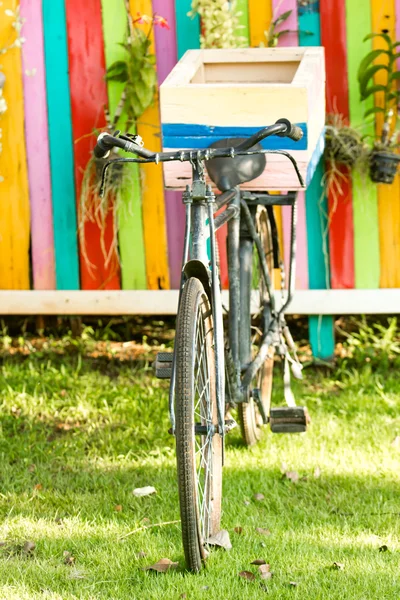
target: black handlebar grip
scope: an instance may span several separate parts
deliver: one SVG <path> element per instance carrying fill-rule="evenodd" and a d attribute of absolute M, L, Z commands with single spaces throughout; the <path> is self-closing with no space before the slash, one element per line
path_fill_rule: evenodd
<path fill-rule="evenodd" d="M 276 121 L 277 124 L 283 124 L 287 127 L 286 131 L 278 135 L 282 137 L 288 137 L 294 141 L 298 141 L 302 139 L 303 135 L 302 129 L 296 125 L 292 125 L 292 123 L 288 119 L 282 118 Z"/>
<path fill-rule="evenodd" d="M 93 150 L 94 156 L 98 159 L 106 158 L 111 148 L 110 147 L 105 141 L 103 138 L 108 135 L 105 133 L 101 133 L 98 137 L 96 145 Z"/>
<path fill-rule="evenodd" d="M 298 141 L 302 139 L 303 135 L 303 132 L 301 128 L 300 127 L 296 125 L 292 125 L 291 128 L 290 133 L 289 131 L 288 137 L 294 141 Z"/>

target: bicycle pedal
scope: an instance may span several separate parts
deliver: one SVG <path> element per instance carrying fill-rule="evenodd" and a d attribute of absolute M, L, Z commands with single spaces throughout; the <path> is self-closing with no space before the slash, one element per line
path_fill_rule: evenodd
<path fill-rule="evenodd" d="M 305 432 L 310 421 L 309 414 L 306 407 L 291 407 L 288 406 L 284 407 L 271 408 L 269 421 L 272 433 L 296 433 Z"/>
<path fill-rule="evenodd" d="M 163 352 L 159 352 L 156 356 L 156 360 L 154 361 L 153 366 L 155 369 L 155 374 L 157 378 L 162 379 L 167 379 L 171 378 L 173 353 Z"/>

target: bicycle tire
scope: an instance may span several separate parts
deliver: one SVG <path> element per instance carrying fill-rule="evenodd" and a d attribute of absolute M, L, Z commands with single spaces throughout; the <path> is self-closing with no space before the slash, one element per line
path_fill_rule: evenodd
<path fill-rule="evenodd" d="M 183 546 L 187 567 L 193 571 L 200 571 L 207 554 L 205 546 L 207 539 L 219 531 L 221 515 L 222 476 L 222 439 L 218 432 L 213 435 L 195 435 L 195 423 L 198 418 L 201 425 L 218 425 L 214 349 L 214 334 L 212 316 L 209 300 L 200 281 L 191 277 L 185 284 L 182 294 L 178 316 L 175 344 L 176 352 L 175 427 L 178 484 Z M 204 387 L 200 393 L 199 385 Z"/>
<path fill-rule="evenodd" d="M 250 396 L 247 403 L 239 403 L 238 408 L 242 438 L 244 442 L 247 446 L 254 446 L 260 439 L 263 422 L 257 404 Z M 257 232 L 260 236 L 266 259 L 268 268 L 270 274 L 273 293 L 274 289 L 274 268 L 273 251 L 271 230 L 267 212 L 264 207 L 258 207 L 256 215 L 256 228 Z M 265 414 L 269 416 L 271 401 L 273 381 L 274 349 L 270 348 L 270 356 L 266 360 L 258 372 L 255 385 L 260 391 L 260 395 Z M 260 300 L 260 308 L 265 305 L 265 310 L 269 310 L 268 298 L 259 261 L 257 257 L 257 264 L 259 265 L 258 282 L 258 288 Z M 252 339 L 253 352 L 254 356 L 258 351 L 257 347 L 262 338 L 259 334 Z M 243 304 L 243 310 L 250 311 L 250 294 L 248 299 L 244 297 L 241 301 Z"/>

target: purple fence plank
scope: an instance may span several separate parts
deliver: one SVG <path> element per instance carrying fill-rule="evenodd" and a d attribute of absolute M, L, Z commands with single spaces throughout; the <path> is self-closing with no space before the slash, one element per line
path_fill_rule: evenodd
<path fill-rule="evenodd" d="M 55 289 L 55 274 L 53 229 L 48 134 L 46 92 L 43 41 L 42 6 L 41 0 L 21 0 L 20 9 L 21 15 L 25 20 L 23 35 L 26 40 L 22 48 L 23 80 L 25 116 L 25 129 L 27 156 L 29 184 L 31 217 L 31 237 L 33 282 L 35 290 Z"/>
<path fill-rule="evenodd" d="M 170 278 L 170 285 L 172 289 L 179 288 L 181 273 L 181 267 L 185 221 L 185 215 L 181 192 L 166 191 L 165 195 L 168 248 L 168 254 Z M 160 85 L 175 65 L 177 61 L 177 53 L 175 7 L 174 0 L 153 0 L 152 4 L 153 8 L 153 12 L 167 19 L 170 29 L 163 28 L 158 26 L 155 27 L 155 41 L 157 60 L 157 68 L 158 84 Z"/>

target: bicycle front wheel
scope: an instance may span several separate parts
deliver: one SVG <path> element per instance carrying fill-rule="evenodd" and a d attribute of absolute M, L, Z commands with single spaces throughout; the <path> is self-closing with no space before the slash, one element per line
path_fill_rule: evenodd
<path fill-rule="evenodd" d="M 205 546 L 207 539 L 219 530 L 221 514 L 222 468 L 222 437 L 214 430 L 218 424 L 214 348 L 214 333 L 212 315 L 210 304 L 201 282 L 195 278 L 190 278 L 184 286 L 178 316 L 175 344 L 176 360 L 175 364 L 176 374 L 175 400 L 177 469 L 183 546 L 187 565 L 190 570 L 199 571 L 206 556 Z"/>

